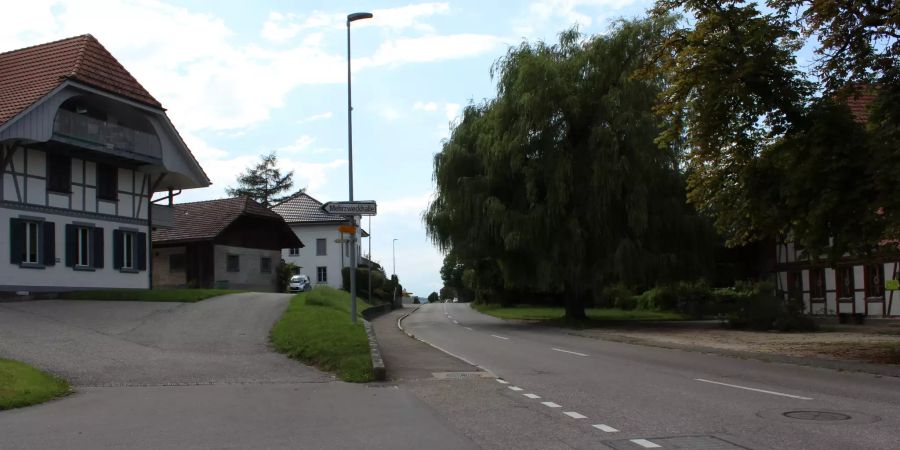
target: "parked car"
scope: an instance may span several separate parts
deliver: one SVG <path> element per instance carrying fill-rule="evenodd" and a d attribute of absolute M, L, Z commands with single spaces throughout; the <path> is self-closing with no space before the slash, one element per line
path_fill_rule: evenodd
<path fill-rule="evenodd" d="M 295 275 L 290 278 L 288 286 L 288 290 L 291 292 L 302 292 L 306 291 L 311 290 L 312 286 L 310 280 L 307 275 L 299 274 L 300 275 Z"/>

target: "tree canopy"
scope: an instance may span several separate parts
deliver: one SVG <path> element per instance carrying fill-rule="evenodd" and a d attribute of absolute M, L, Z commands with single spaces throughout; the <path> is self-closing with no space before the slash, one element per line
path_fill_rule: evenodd
<path fill-rule="evenodd" d="M 283 175 L 277 163 L 277 157 L 274 152 L 267 155 L 260 155 L 260 161 L 255 165 L 248 168 L 237 177 L 237 186 L 226 188 L 226 194 L 233 197 L 248 196 L 267 207 L 277 204 L 303 191 L 303 188 L 293 192 L 293 170 Z"/>
<path fill-rule="evenodd" d="M 441 249 L 453 255 L 444 282 L 458 278 L 482 300 L 502 301 L 530 296 L 556 295 L 564 298 L 567 319 L 584 319 L 584 298 L 606 284 L 618 281 L 635 284 L 697 276 L 709 268 L 714 238 L 708 225 L 685 202 L 679 147 L 674 144 L 661 151 L 653 139 L 662 131 L 652 109 L 663 86 L 662 78 L 634 76 L 651 61 L 652 53 L 674 23 L 669 17 L 650 20 L 618 22 L 608 34 L 588 38 L 572 29 L 561 34 L 558 43 L 526 42 L 512 49 L 491 68 L 497 83 L 497 97 L 481 104 L 469 104 L 433 164 L 437 193 L 424 216 L 429 235 Z"/>

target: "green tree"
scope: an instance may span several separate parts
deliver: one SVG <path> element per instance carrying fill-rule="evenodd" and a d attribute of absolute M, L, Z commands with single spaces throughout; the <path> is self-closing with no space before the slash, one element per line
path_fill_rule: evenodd
<path fill-rule="evenodd" d="M 563 295 L 567 320 L 584 320 L 584 300 L 590 292 L 623 278 L 640 282 L 667 272 L 672 276 L 693 272 L 713 237 L 684 200 L 676 146 L 660 152 L 653 139 L 661 129 L 651 110 L 661 89 L 661 79 L 634 77 L 638 70 L 651 62 L 648 50 L 656 47 L 673 23 L 668 17 L 654 20 L 618 23 L 608 34 L 587 38 L 572 30 L 562 33 L 558 44 L 524 43 L 512 49 L 491 68 L 497 80 L 497 97 L 480 105 L 469 105 L 435 160 L 436 196 L 424 216 L 429 235 L 442 250 L 452 253 L 463 268 L 462 282 L 479 296 L 507 304 L 524 296 Z M 661 223 L 650 223 L 662 213 Z"/>
<path fill-rule="evenodd" d="M 427 298 L 429 303 L 436 303 L 440 301 L 440 300 L 439 296 L 437 292 L 431 292 L 433 293 L 429 294 Z"/>
<path fill-rule="evenodd" d="M 237 181 L 237 187 L 226 187 L 226 194 L 233 197 L 247 196 L 267 207 L 277 204 L 299 193 L 303 192 L 303 188 L 293 192 L 293 170 L 283 175 L 277 164 L 277 157 L 274 152 L 267 155 L 261 155 L 259 162 L 239 175 Z"/>

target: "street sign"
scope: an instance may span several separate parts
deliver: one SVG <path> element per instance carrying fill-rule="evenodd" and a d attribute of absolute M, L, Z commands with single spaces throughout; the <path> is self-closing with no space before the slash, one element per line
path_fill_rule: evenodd
<path fill-rule="evenodd" d="M 334 240 L 335 243 L 343 244 L 349 242 L 349 239 L 343 238 L 339 238 Z"/>
<path fill-rule="evenodd" d="M 344 202 L 328 202 L 321 206 L 321 210 L 328 214 L 348 216 L 374 216 L 377 212 L 377 206 L 375 201 L 348 201 Z"/>
<path fill-rule="evenodd" d="M 900 280 L 894 279 L 887 279 L 889 280 L 885 280 L 885 289 L 891 291 L 895 291 L 900 290 Z"/>
<path fill-rule="evenodd" d="M 342 233 L 353 234 L 357 231 L 357 227 L 356 227 L 352 225 L 341 225 L 338 227 L 338 231 Z"/>

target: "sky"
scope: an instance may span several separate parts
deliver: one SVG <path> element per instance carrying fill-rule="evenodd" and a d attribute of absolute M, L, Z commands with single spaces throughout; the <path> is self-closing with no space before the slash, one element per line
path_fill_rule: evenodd
<path fill-rule="evenodd" d="M 225 198 L 225 187 L 234 186 L 237 175 L 265 154 L 275 150 L 283 170 L 294 170 L 294 184 L 322 202 L 348 199 L 346 14 L 359 11 L 371 11 L 375 18 L 352 23 L 352 55 L 354 199 L 378 202 L 378 215 L 363 224 L 372 234 L 372 257 L 393 272 L 392 241 L 396 241 L 396 272 L 407 290 L 422 297 L 440 289 L 442 256 L 426 236 L 421 216 L 433 194 L 432 162 L 464 105 L 494 97 L 495 89 L 489 67 L 509 49 L 525 40 L 554 41 L 559 32 L 576 24 L 586 34 L 603 33 L 613 19 L 640 16 L 652 3 L 646 0 L 540 0 L 448 1 L 444 2 L 305 0 L 284 1 L 34 0 L 25 1 L 0 0 L 5 21 L 0 30 L 0 52 L 88 33 L 94 35 L 162 105 L 213 183 L 209 188 L 184 191 L 178 202 Z"/>

